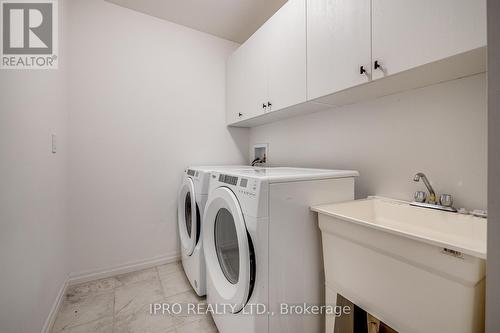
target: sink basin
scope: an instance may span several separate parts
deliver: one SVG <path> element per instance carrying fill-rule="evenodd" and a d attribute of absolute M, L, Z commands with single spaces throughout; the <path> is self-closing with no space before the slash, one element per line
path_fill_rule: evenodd
<path fill-rule="evenodd" d="M 377 197 L 371 197 L 364 200 L 314 206 L 312 210 L 318 212 L 319 227 L 321 231 L 325 274 L 325 304 L 335 304 L 341 296 L 382 321 L 398 332 L 413 333 L 443 332 L 464 333 L 484 332 L 484 313 L 486 238 L 487 219 L 412 206 L 407 202 Z M 334 332 L 335 316 L 326 316 L 327 332 Z"/>
<path fill-rule="evenodd" d="M 412 206 L 408 202 L 376 197 L 371 197 L 364 200 L 359 200 L 342 203 L 330 204 L 312 207 L 313 211 L 330 216 L 402 236 L 477 257 L 486 260 L 486 244 L 487 226 L 486 219 L 473 216 L 447 212 Z"/>

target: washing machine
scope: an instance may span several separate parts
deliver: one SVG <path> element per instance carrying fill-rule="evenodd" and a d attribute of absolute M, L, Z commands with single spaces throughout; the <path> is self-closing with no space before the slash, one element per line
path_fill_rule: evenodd
<path fill-rule="evenodd" d="M 281 305 L 308 304 L 324 305 L 324 273 L 320 233 L 315 214 L 310 211 L 310 206 L 325 203 L 353 200 L 355 179 L 358 175 L 358 171 L 287 168 L 264 168 L 257 170 L 231 170 L 213 172 L 204 214 L 204 249 L 207 271 L 207 300 L 209 308 L 220 333 L 261 333 L 265 332 L 284 333 L 324 332 L 324 315 L 287 314 L 290 308 L 283 309 Z"/>
<path fill-rule="evenodd" d="M 202 242 L 202 233 L 203 225 L 202 220 L 209 187 L 210 173 L 216 170 L 243 169 L 250 169 L 253 167 L 242 165 L 230 165 L 228 166 L 206 166 L 188 167 L 184 172 L 182 179 L 182 183 L 178 193 L 178 225 L 181 250 L 182 265 L 186 275 L 192 287 L 199 296 L 206 295 L 206 273 Z"/>

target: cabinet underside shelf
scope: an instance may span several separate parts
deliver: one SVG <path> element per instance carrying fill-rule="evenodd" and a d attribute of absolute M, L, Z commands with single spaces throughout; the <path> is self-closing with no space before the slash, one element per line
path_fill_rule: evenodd
<path fill-rule="evenodd" d="M 293 117 L 369 100 L 431 85 L 486 72 L 487 56 L 487 47 L 485 46 L 440 60 L 433 62 L 405 71 L 350 88 L 303 103 L 279 110 L 260 115 L 253 118 L 228 124 L 228 126 L 241 127 L 253 127 Z"/>

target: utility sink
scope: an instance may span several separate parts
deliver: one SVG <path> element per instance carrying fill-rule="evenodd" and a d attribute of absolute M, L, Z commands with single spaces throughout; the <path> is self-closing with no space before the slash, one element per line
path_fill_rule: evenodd
<path fill-rule="evenodd" d="M 367 199 L 333 204 L 327 204 L 311 207 L 317 213 L 321 231 L 325 274 L 325 299 L 327 304 L 337 304 L 338 299 L 346 299 L 382 321 L 397 332 L 414 333 L 442 332 L 447 333 L 467 333 L 484 332 L 484 298 L 487 220 L 479 217 L 412 206 L 407 202 L 377 197 L 371 197 Z M 326 328 L 328 332 L 334 332 L 335 316 L 326 316 Z"/>
<path fill-rule="evenodd" d="M 408 202 L 377 197 L 371 197 L 367 199 L 334 204 L 330 204 L 312 207 L 313 211 L 376 229 L 456 251 L 481 258 L 486 260 L 486 252 L 487 226 L 486 219 L 472 216 L 412 206 Z"/>

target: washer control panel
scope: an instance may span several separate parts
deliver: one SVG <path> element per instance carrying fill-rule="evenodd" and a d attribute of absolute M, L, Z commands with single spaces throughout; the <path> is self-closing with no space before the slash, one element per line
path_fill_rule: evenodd
<path fill-rule="evenodd" d="M 227 173 L 213 172 L 211 174 L 210 191 L 214 190 L 220 187 L 227 187 L 235 194 L 244 215 L 246 215 L 259 218 L 268 216 L 268 201 L 266 183 L 255 177 L 248 177 L 244 174 L 234 173 L 236 174 Z"/>
<path fill-rule="evenodd" d="M 241 178 L 239 184 L 238 192 L 245 195 L 252 197 L 255 197 L 257 192 L 257 181 L 255 180 L 250 180 L 246 178 Z"/>
<path fill-rule="evenodd" d="M 231 185 L 237 185 L 238 183 L 238 177 L 224 174 L 220 174 L 219 177 L 219 182 L 225 183 Z"/>
<path fill-rule="evenodd" d="M 225 174 L 218 174 L 220 175 L 213 177 L 218 179 L 218 181 L 234 187 L 234 190 L 240 194 L 251 197 L 256 197 L 257 193 L 257 189 L 258 185 L 256 180 L 254 180 L 242 177 L 233 176 Z"/>

